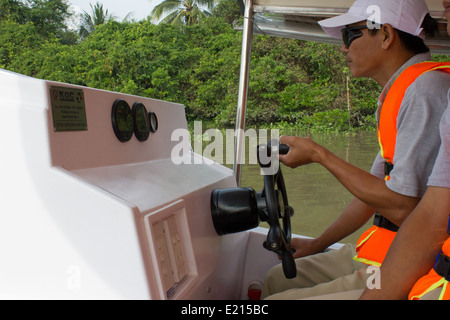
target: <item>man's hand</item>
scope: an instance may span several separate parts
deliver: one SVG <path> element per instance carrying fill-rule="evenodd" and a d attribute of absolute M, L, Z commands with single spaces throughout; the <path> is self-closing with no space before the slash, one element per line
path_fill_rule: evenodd
<path fill-rule="evenodd" d="M 323 251 L 324 249 L 318 247 L 317 242 L 315 239 L 309 238 L 300 238 L 296 237 L 291 239 L 291 248 L 295 250 L 295 253 L 293 254 L 294 258 L 299 258 L 315 254 Z"/>
<path fill-rule="evenodd" d="M 299 166 L 304 165 L 315 162 L 318 162 L 318 158 L 319 152 L 322 147 L 309 138 L 305 138 L 294 136 L 280 136 L 280 143 L 284 144 L 290 147 L 290 149 L 288 153 L 284 155 L 279 155 L 279 160 L 288 167 L 295 168 Z"/>

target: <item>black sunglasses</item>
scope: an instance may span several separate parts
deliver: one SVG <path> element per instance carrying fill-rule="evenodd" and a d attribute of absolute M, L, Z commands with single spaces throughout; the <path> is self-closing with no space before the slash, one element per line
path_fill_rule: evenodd
<path fill-rule="evenodd" d="M 347 47 L 345 48 L 349 48 L 352 42 L 363 35 L 361 30 L 364 29 L 368 28 L 367 25 L 363 25 L 359 26 L 347 27 L 341 30 L 343 43 Z"/>

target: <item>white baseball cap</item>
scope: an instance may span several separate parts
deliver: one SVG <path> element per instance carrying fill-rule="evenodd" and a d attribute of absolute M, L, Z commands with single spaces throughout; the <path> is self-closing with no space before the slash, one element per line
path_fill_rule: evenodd
<path fill-rule="evenodd" d="M 335 38 L 341 38 L 341 30 L 346 26 L 355 23 L 368 20 L 378 24 L 389 24 L 397 29 L 416 36 L 421 36 L 422 29 L 421 26 L 423 21 L 429 10 L 424 0 L 356 0 L 350 8 L 348 12 L 339 16 L 319 21 L 320 25 L 326 33 Z"/>

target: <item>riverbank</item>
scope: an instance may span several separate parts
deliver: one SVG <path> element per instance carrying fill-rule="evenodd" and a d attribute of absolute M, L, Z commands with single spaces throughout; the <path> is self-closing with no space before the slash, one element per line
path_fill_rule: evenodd
<path fill-rule="evenodd" d="M 249 131 L 254 131 L 257 136 L 259 140 L 259 135 L 264 134 L 269 138 L 281 135 L 293 135 L 308 136 L 313 133 L 321 134 L 323 133 L 348 135 L 363 132 L 372 132 L 376 131 L 376 123 L 374 115 L 360 118 L 356 120 L 336 109 L 329 112 L 318 112 L 313 115 L 304 117 L 294 122 L 282 121 L 274 123 L 266 123 L 255 125 L 246 125 L 244 129 L 247 138 Z M 231 141 L 225 142 L 226 138 L 234 137 L 234 127 L 222 127 L 214 121 L 203 121 L 197 120 L 195 121 L 188 121 L 188 129 L 191 139 L 193 145 L 199 142 L 203 143 L 203 149 L 210 142 L 220 137 L 223 143 L 231 144 Z M 359 121 L 359 125 L 352 124 L 352 121 Z"/>

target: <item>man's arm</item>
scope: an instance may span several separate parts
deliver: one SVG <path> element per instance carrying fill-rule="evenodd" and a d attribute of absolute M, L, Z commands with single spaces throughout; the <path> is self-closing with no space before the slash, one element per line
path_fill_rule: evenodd
<path fill-rule="evenodd" d="M 450 208 L 450 188 L 429 187 L 423 198 L 417 207 L 405 221 L 399 230 L 390 248 L 381 268 L 381 289 L 366 289 L 360 299 L 406 299 L 412 287 L 417 280 L 431 269 L 440 250 L 444 241 L 448 238 L 445 227 L 449 218 Z"/>
<path fill-rule="evenodd" d="M 318 237 L 313 239 L 305 238 L 293 238 L 291 241 L 291 245 L 296 251 L 293 257 L 297 258 L 306 256 L 321 252 L 333 244 L 338 242 L 347 236 L 355 232 L 367 222 L 374 213 L 374 210 L 358 199 L 354 198 L 335 221 Z"/>
<path fill-rule="evenodd" d="M 281 162 L 290 167 L 294 168 L 298 166 L 315 162 L 320 164 L 333 174 L 354 196 L 394 223 L 400 225 L 419 202 L 420 198 L 411 197 L 399 194 L 387 188 L 384 180 L 376 177 L 369 173 L 348 163 L 338 157 L 330 151 L 311 140 L 312 139 L 290 136 L 281 136 L 279 142 L 289 146 L 290 150 L 288 154 L 279 156 Z"/>

